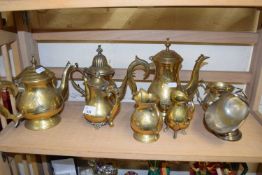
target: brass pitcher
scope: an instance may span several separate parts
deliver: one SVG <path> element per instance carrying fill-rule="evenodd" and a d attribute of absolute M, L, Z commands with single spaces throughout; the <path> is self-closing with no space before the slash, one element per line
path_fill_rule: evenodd
<path fill-rule="evenodd" d="M 159 132 L 161 131 L 163 124 L 163 120 L 161 115 L 157 106 L 157 104 L 159 100 L 156 95 L 147 92 L 143 89 L 141 89 L 134 95 L 135 105 L 135 110 L 132 115 L 131 118 L 131 127 L 134 132 L 133 137 L 137 140 L 144 143 L 148 143 L 157 141 L 159 137 Z"/>
<path fill-rule="evenodd" d="M 16 106 L 18 110 L 19 114 L 15 115 L 10 114 L 7 109 L 0 105 L 0 111 L 2 115 L 15 121 L 17 126 L 20 118 L 25 118 L 25 127 L 32 130 L 42 130 L 50 128 L 56 125 L 60 122 L 61 118 L 59 117 L 59 113 L 63 110 L 64 103 L 68 96 L 68 77 L 70 72 L 74 67 L 68 62 L 64 70 L 63 75 L 61 82 L 60 87 L 56 88 L 57 82 L 56 78 L 53 72 L 42 66 L 37 64 L 37 63 L 33 56 L 32 61 L 32 65 L 23 70 L 15 79 L 15 84 L 11 82 L 7 81 L 0 81 L 0 89 L 4 88 L 11 89 L 12 94 L 16 97 Z"/>
<path fill-rule="evenodd" d="M 171 101 L 172 103 L 168 110 L 167 115 L 165 121 L 168 127 L 172 129 L 174 132 L 174 138 L 176 138 L 178 130 L 182 130 L 184 134 L 185 133 L 185 129 L 189 126 L 190 122 L 193 117 L 194 111 L 195 111 L 195 107 L 193 101 L 190 101 L 189 97 L 186 94 L 179 90 L 175 88 L 174 88 L 171 94 Z"/>
<path fill-rule="evenodd" d="M 162 113 L 165 116 L 171 103 L 171 88 L 177 87 L 181 91 L 187 95 L 190 100 L 192 100 L 197 90 L 199 78 L 199 72 L 201 67 L 207 63 L 205 61 L 208 57 L 201 55 L 199 57 L 196 61 L 190 80 L 186 85 L 182 85 L 179 76 L 179 72 L 182 66 L 183 58 L 179 54 L 174 51 L 169 49 L 171 43 L 168 38 L 165 44 L 166 49 L 161 51 L 154 56 L 150 58 L 153 62 L 155 67 L 155 76 L 148 90 L 148 92 L 153 94 L 157 94 L 160 99 L 159 108 Z"/>

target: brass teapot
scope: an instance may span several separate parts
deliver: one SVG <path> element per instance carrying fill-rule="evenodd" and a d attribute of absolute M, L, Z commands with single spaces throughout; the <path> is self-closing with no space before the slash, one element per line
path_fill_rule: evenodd
<path fill-rule="evenodd" d="M 166 116 L 165 121 L 168 127 L 172 129 L 174 132 L 174 138 L 176 138 L 177 134 L 177 132 L 181 130 L 185 133 L 185 129 L 189 126 L 190 122 L 193 117 L 194 111 L 195 111 L 195 107 L 193 101 L 190 101 L 189 97 L 184 93 L 176 88 L 175 87 L 172 91 L 171 96 L 171 102 L 172 102 L 171 106 L 170 106 Z"/>
<path fill-rule="evenodd" d="M 117 87 L 113 78 L 115 72 L 112 68 L 108 63 L 106 57 L 102 53 L 102 49 L 100 44 L 97 50 L 98 54 L 93 58 L 92 65 L 88 68 L 80 69 L 77 64 L 75 68 L 70 75 L 71 77 L 73 87 L 85 97 L 86 104 L 85 108 L 89 111 L 96 111 L 92 113 L 94 115 L 84 114 L 84 115 L 88 122 L 98 128 L 107 124 L 113 127 L 113 121 L 117 114 L 120 109 L 120 102 L 123 98 L 125 94 L 128 85 L 132 86 L 133 77 L 132 73 L 136 66 L 140 65 L 147 66 L 146 61 L 137 61 L 129 66 L 126 74 L 120 87 Z M 83 89 L 74 81 L 73 74 L 77 72 L 81 74 L 84 81 L 85 89 Z M 149 72 L 149 67 L 147 67 L 147 71 L 145 77 Z"/>
<path fill-rule="evenodd" d="M 153 94 L 147 92 L 143 89 L 140 89 L 133 97 L 136 103 L 135 104 L 135 110 L 132 115 L 131 118 L 131 127 L 134 132 L 133 137 L 137 140 L 141 142 L 148 143 L 153 142 L 158 140 L 159 136 L 159 132 L 161 131 L 163 124 L 163 119 L 157 106 L 159 100 L 157 96 Z"/>
<path fill-rule="evenodd" d="M 68 62 L 64 70 L 63 75 L 61 82 L 60 87 L 56 88 L 57 82 L 56 78 L 53 72 L 42 66 L 37 64 L 37 63 L 33 56 L 32 61 L 32 66 L 25 68 L 15 79 L 15 84 L 9 81 L 0 81 L 0 89 L 5 88 L 10 89 L 12 93 L 16 98 L 16 106 L 18 110 L 19 114 L 15 115 L 9 113 L 7 109 L 0 105 L 0 111 L 2 115 L 15 121 L 17 126 L 20 118 L 25 118 L 25 127 L 32 130 L 44 130 L 53 127 L 59 123 L 61 119 L 59 115 L 63 108 L 64 103 L 68 96 L 68 79 L 70 71 L 73 69 L 73 65 Z"/>
<path fill-rule="evenodd" d="M 179 54 L 174 51 L 169 49 L 171 43 L 168 38 L 165 44 L 166 49 L 161 51 L 154 56 L 150 58 L 153 62 L 155 67 L 155 76 L 149 87 L 148 92 L 153 94 L 157 94 L 160 99 L 159 108 L 165 117 L 172 102 L 170 98 L 171 96 L 171 89 L 175 87 L 179 90 L 186 94 L 191 101 L 197 91 L 199 78 L 199 73 L 200 69 L 203 65 L 208 64 L 204 61 L 209 58 L 201 54 L 196 61 L 190 80 L 186 85 L 182 85 L 179 76 L 179 71 L 181 70 L 183 58 Z M 148 66 L 149 68 L 149 63 Z"/>

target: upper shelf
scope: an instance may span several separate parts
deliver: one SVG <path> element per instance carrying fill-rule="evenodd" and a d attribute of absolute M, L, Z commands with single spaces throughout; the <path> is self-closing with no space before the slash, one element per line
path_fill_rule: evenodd
<path fill-rule="evenodd" d="M 160 133 L 160 138 L 157 142 L 148 144 L 141 143 L 135 140 L 132 135 L 132 131 L 130 127 L 130 118 L 131 114 L 134 109 L 132 103 L 122 103 L 122 109 L 115 121 L 115 126 L 112 128 L 105 126 L 99 129 L 96 129 L 86 123 L 81 114 L 84 104 L 83 102 L 67 102 L 65 108 L 61 115 L 62 119 L 61 123 L 57 126 L 48 130 L 42 131 L 32 131 L 25 128 L 23 124 L 16 128 L 11 124 L 0 133 L 0 151 L 7 152 L 55 155 L 62 155 L 84 157 L 130 159 L 186 161 L 205 161 L 250 162 L 262 162 L 262 133 L 261 126 L 251 114 L 241 128 L 243 135 L 242 140 L 235 142 L 228 142 L 219 139 L 207 131 L 202 123 L 203 115 L 202 110 L 198 107 L 185 136 L 178 133 L 178 139 L 173 139 L 173 134 L 172 130 Z"/>
<path fill-rule="evenodd" d="M 160 7 L 167 6 L 223 6 L 246 7 L 262 7 L 262 1 L 260 0 L 221 0 L 164 0 L 166 1 L 160 0 L 131 0 L 133 1 L 127 0 L 101 0 L 97 1 L 77 0 L 47 0 L 43 1 L 27 0 L 0 0 L 0 11 L 14 11 L 31 10 L 52 9 L 75 8 L 82 8 L 105 7 L 144 7 L 151 6 L 149 7 L 156 6 Z"/>

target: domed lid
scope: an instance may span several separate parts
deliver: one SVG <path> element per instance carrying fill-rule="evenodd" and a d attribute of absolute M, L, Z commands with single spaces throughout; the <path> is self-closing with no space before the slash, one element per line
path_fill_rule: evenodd
<path fill-rule="evenodd" d="M 89 86 L 92 86 L 97 88 L 106 89 L 104 88 L 108 87 L 109 83 L 110 82 L 108 82 L 102 77 L 101 77 L 99 72 L 97 72 L 97 73 L 88 79 L 85 80 Z"/>
<path fill-rule="evenodd" d="M 160 63 L 164 63 L 168 64 L 169 63 L 180 63 L 184 60 L 183 59 L 178 53 L 174 51 L 169 49 L 170 45 L 171 47 L 171 43 L 168 37 L 165 44 L 166 48 L 166 49 L 161 51 L 154 56 L 153 55 L 152 59 L 155 63 L 160 62 Z"/>
<path fill-rule="evenodd" d="M 39 83 L 41 81 L 46 81 L 55 77 L 54 73 L 49 70 L 46 68 L 40 65 L 37 65 L 37 62 L 35 58 L 33 56 L 31 61 L 32 65 L 24 69 L 15 79 L 22 82 L 23 83 Z"/>
<path fill-rule="evenodd" d="M 102 51 L 101 45 L 99 45 L 97 50 L 95 50 L 99 53 L 93 58 L 92 66 L 89 66 L 91 67 L 85 69 L 85 70 L 88 74 L 95 75 L 98 71 L 99 73 L 99 74 L 103 76 L 108 75 L 113 75 L 115 72 L 112 68 L 108 63 L 106 58 L 102 53 L 103 49 Z"/>

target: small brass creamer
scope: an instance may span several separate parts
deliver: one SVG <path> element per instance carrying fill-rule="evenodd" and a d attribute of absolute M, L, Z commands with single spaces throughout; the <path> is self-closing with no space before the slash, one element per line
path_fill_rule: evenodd
<path fill-rule="evenodd" d="M 9 113 L 7 109 L 0 105 L 0 110 L 1 114 L 7 118 L 11 119 L 15 121 L 17 126 L 20 118 L 25 118 L 25 127 L 32 130 L 42 130 L 50 128 L 58 124 L 61 120 L 58 114 L 63 110 L 64 102 L 68 96 L 68 78 L 69 74 L 73 67 L 69 62 L 67 64 L 63 74 L 60 87 L 56 88 L 57 82 L 56 78 L 53 72 L 42 66 L 37 64 L 35 59 L 33 57 L 32 61 L 32 65 L 24 69 L 15 79 L 15 85 L 13 82 L 1 80 L 0 83 L 0 87 L 1 89 L 5 88 L 10 89 L 12 93 L 16 98 L 16 106 L 18 110 L 19 114 L 15 115 Z"/>

